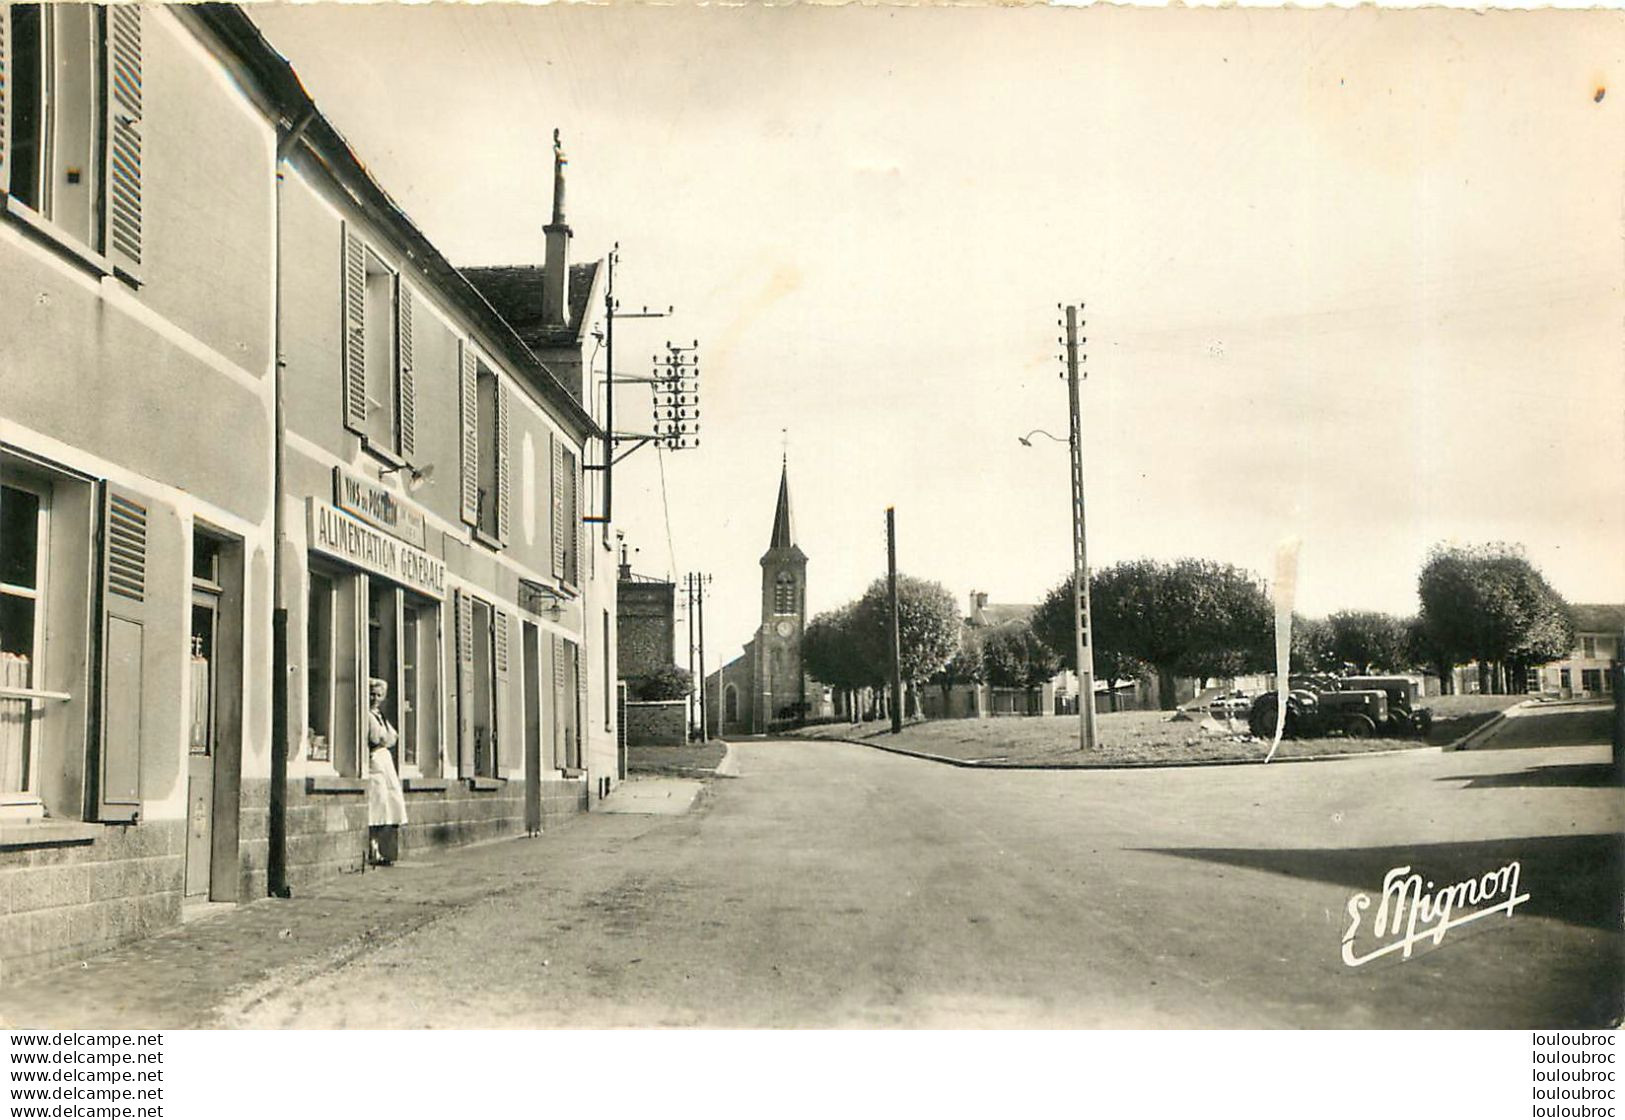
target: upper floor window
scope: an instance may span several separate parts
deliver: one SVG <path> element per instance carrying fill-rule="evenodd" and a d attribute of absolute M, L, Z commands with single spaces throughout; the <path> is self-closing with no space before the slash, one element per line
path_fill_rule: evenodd
<path fill-rule="evenodd" d="M 477 410 L 478 444 L 482 451 L 477 460 L 478 510 L 476 529 L 492 539 L 499 539 L 499 472 L 496 453 L 500 385 L 496 374 L 482 363 L 477 368 Z"/>
<path fill-rule="evenodd" d="M 775 579 L 774 590 L 774 614 L 794 614 L 797 610 L 796 583 L 795 577 L 790 573 L 781 571 Z"/>
<path fill-rule="evenodd" d="M 0 123 L 9 120 L 9 129 L 0 125 L 0 183 L 16 208 L 79 249 L 106 256 L 120 270 L 133 277 L 141 259 L 142 97 L 141 14 L 136 5 L 56 4 L 12 4 L 0 30 L 6 50 L 0 53 Z"/>
<path fill-rule="evenodd" d="M 411 461 L 415 455 L 415 390 L 412 371 L 413 294 L 391 267 L 349 227 L 343 234 L 344 272 L 344 344 L 345 416 L 347 426 L 362 437 L 368 449 L 392 459 Z"/>
<path fill-rule="evenodd" d="M 1588 659 L 1597 658 L 1597 641 L 1595 636 L 1588 635 L 1581 638 L 1581 648 L 1582 656 Z"/>

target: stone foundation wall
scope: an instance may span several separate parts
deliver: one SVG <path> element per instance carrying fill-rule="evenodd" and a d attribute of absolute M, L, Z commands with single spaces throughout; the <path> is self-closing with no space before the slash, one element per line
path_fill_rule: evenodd
<path fill-rule="evenodd" d="M 625 729 L 627 744 L 635 746 L 683 745 L 687 738 L 687 703 L 682 700 L 651 702 L 629 702 L 626 706 Z"/>
<path fill-rule="evenodd" d="M 163 931 L 180 921 L 185 872 L 186 821 L 148 821 L 134 826 L 85 826 L 88 839 L 50 845 L 15 842 L 0 847 L 0 983 L 76 961 Z M 310 891 L 329 876 L 361 869 L 368 839 L 365 791 L 315 792 L 302 780 L 288 783 L 288 878 L 295 895 Z M 468 780 L 447 780 L 442 788 L 407 791 L 409 824 L 401 830 L 401 859 L 410 859 L 426 850 L 521 834 L 524 829 L 524 782 L 520 778 L 489 789 L 471 789 Z M 270 781 L 244 780 L 240 815 L 240 902 L 266 897 Z M 588 790 L 580 780 L 543 781 L 543 831 L 588 808 Z"/>
<path fill-rule="evenodd" d="M 13 846 L 0 850 L 0 983 L 85 958 L 160 931 L 179 922 L 185 870 L 185 821 L 150 821 L 135 825 L 94 826 L 94 840 L 46 846 Z"/>

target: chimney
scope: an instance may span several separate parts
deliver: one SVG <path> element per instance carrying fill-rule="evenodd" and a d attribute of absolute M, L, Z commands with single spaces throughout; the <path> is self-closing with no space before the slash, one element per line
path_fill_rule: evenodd
<path fill-rule="evenodd" d="M 565 171 L 567 160 L 562 149 L 559 130 L 554 129 L 554 177 L 552 219 L 544 229 L 546 239 L 543 281 L 543 323 L 551 327 L 569 326 L 569 244 L 573 234 L 565 219 Z"/>
<path fill-rule="evenodd" d="M 627 547 L 623 540 L 620 547 L 619 580 L 625 582 L 631 580 L 631 569 L 628 557 Z"/>

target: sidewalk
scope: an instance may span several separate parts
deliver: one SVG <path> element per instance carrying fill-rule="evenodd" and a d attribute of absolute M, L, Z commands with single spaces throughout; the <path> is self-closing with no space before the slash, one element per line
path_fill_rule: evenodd
<path fill-rule="evenodd" d="M 518 837 L 464 847 L 408 851 L 396 866 L 331 878 L 286 901 L 266 898 L 212 912 L 161 934 L 73 965 L 30 977 L 14 986 L 0 981 L 0 1027 L 205 1029 L 229 1026 L 238 1014 L 272 993 L 325 972 L 483 900 L 527 889 L 649 829 L 652 810 L 635 808 L 628 797 L 624 808 L 575 817 L 535 839 Z M 691 793 L 680 805 L 686 813 L 697 800 Z M 602 809 L 631 791 L 624 785 Z"/>

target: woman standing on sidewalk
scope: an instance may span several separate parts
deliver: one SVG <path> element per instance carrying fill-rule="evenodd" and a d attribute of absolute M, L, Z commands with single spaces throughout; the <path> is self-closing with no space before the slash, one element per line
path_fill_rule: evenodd
<path fill-rule="evenodd" d="M 398 856 L 398 827 L 407 822 L 406 806 L 401 784 L 391 752 L 399 736 L 384 717 L 381 706 L 388 693 L 387 681 L 373 677 L 369 682 L 370 706 L 368 717 L 368 742 L 370 749 L 367 795 L 369 826 L 369 860 L 376 865 L 389 866 Z"/>

